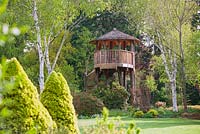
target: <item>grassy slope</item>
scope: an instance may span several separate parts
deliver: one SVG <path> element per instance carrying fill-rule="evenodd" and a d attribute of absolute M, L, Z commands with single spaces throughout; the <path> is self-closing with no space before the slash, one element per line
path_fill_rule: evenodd
<path fill-rule="evenodd" d="M 134 119 L 137 125 L 139 127 L 142 129 L 142 133 L 140 134 L 200 134 L 200 120 L 178 119 L 180 118 L 159 118 L 157 119 Z M 95 119 L 80 119 L 79 122 L 79 127 L 81 128 L 95 124 Z M 121 119 L 125 122 L 123 123 L 128 123 L 132 121 L 133 119 L 134 118 L 123 118 Z"/>

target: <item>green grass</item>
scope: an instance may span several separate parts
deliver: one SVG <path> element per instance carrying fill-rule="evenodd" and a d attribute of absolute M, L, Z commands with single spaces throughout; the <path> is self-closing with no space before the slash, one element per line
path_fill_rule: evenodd
<path fill-rule="evenodd" d="M 131 122 L 133 120 L 135 120 L 137 127 L 140 127 L 142 130 L 141 134 L 200 134 L 200 120 L 195 120 L 176 118 L 149 118 L 135 119 L 128 117 L 123 117 L 122 120 L 125 124 L 127 124 Z M 84 127 L 88 127 L 95 124 L 97 120 L 93 119 L 79 119 L 79 126 L 81 130 Z"/>

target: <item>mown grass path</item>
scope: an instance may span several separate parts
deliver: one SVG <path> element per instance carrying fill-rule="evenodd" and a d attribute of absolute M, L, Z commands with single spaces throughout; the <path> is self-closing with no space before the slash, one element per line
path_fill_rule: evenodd
<path fill-rule="evenodd" d="M 122 121 L 126 124 L 127 124 L 135 120 L 137 127 L 139 127 L 142 129 L 141 134 L 200 134 L 200 120 L 194 120 L 178 118 L 148 118 L 136 119 L 128 117 L 122 117 Z M 95 125 L 96 121 L 95 119 L 79 119 L 79 126 L 81 130 L 84 127 L 88 127 L 92 125 Z"/>

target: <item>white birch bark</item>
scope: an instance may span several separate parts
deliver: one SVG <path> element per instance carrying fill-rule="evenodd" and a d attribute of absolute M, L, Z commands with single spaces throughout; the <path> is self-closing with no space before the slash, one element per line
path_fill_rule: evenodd
<path fill-rule="evenodd" d="M 45 64 L 47 68 L 48 74 L 52 73 L 51 72 L 51 66 L 49 58 L 49 39 L 47 43 L 46 37 L 45 35 L 44 40 L 45 50 L 44 54 L 45 58 Z"/>
<path fill-rule="evenodd" d="M 33 0 L 33 18 L 35 26 L 37 42 L 36 43 L 36 47 L 38 52 L 39 62 L 39 82 L 40 94 L 44 89 L 44 80 L 45 82 L 44 75 L 44 65 L 46 65 L 48 73 L 48 75 L 54 70 L 58 59 L 62 49 L 63 45 L 64 45 L 67 38 L 67 32 L 70 31 L 71 31 L 85 19 L 86 18 L 81 15 L 80 15 L 79 19 L 78 19 L 71 25 L 67 27 L 67 21 L 64 23 L 62 28 L 53 36 L 52 33 L 52 29 L 55 28 L 54 23 L 52 26 L 50 31 L 51 31 L 48 37 L 48 41 L 46 38 L 46 34 L 44 37 L 44 40 L 41 39 L 42 35 L 39 24 L 39 20 L 37 8 L 37 0 Z M 63 31 L 64 33 L 64 35 L 61 42 L 55 58 L 52 65 L 51 64 L 49 57 L 49 48 L 52 43 L 53 43 L 56 38 L 60 36 Z M 44 44 L 44 53 L 43 53 L 42 45 L 43 47 Z M 42 44 L 42 43 L 43 41 L 43 45 Z"/>
<path fill-rule="evenodd" d="M 36 42 L 39 58 L 39 80 L 40 94 L 43 91 L 44 87 L 44 57 L 43 53 L 42 48 L 41 34 L 39 25 L 39 21 L 37 13 L 37 7 L 36 0 L 33 0 L 33 17 L 35 25 L 36 32 L 37 38 L 37 42 Z"/>
<path fill-rule="evenodd" d="M 162 44 L 161 40 L 159 39 L 159 43 L 158 48 L 160 49 L 161 53 L 161 58 L 162 58 L 165 69 L 165 71 L 170 82 L 170 86 L 172 94 L 172 100 L 173 110 L 174 112 L 178 112 L 177 98 L 176 83 L 177 66 L 177 62 L 176 55 L 175 53 L 172 53 L 172 51 L 168 49 L 167 51 L 164 46 Z M 168 56 L 170 60 L 168 63 L 167 58 Z M 158 33 L 158 39 L 159 37 L 160 39 L 158 32 L 157 35 Z"/>

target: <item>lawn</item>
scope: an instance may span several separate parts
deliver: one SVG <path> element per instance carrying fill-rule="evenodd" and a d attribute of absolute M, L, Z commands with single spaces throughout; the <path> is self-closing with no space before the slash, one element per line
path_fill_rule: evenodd
<path fill-rule="evenodd" d="M 142 119 L 134 119 L 136 123 L 137 127 L 139 127 L 142 129 L 141 134 L 200 134 L 200 120 L 195 120 L 176 118 L 144 118 Z M 78 121 L 80 129 L 81 129 L 84 127 L 88 127 L 95 124 L 96 120 L 94 119 L 79 119 L 79 121 Z M 125 117 L 121 120 L 126 124 L 132 122 L 133 118 L 127 117 Z"/>

